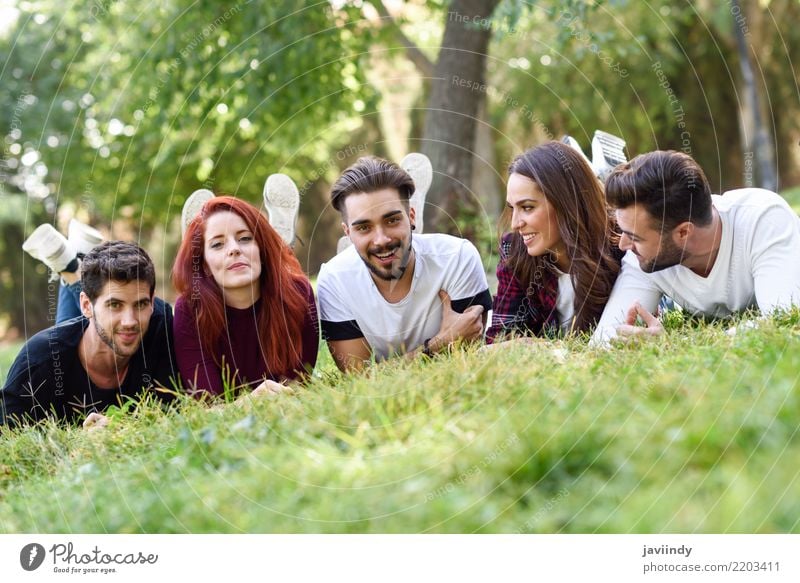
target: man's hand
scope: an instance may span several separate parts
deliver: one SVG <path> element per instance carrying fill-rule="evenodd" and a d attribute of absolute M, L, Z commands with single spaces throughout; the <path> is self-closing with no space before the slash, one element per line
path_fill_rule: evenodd
<path fill-rule="evenodd" d="M 96 412 L 91 412 L 86 418 L 83 423 L 83 428 L 89 431 L 94 431 L 105 428 L 109 424 L 110 420 L 107 416 Z"/>
<path fill-rule="evenodd" d="M 662 334 L 664 329 L 660 321 L 637 301 L 631 306 L 626 315 L 625 324 L 617 327 L 618 339 L 623 342 L 627 342 L 633 338 L 654 337 Z M 637 316 L 642 320 L 645 326 L 636 325 Z"/>
<path fill-rule="evenodd" d="M 436 352 L 448 346 L 459 339 L 472 340 L 480 338 L 483 331 L 483 306 L 477 305 L 468 307 L 464 312 L 459 314 L 452 309 L 450 296 L 444 290 L 440 290 L 439 295 L 442 302 L 442 320 L 439 332 L 429 341 L 429 348 L 432 352 Z"/>

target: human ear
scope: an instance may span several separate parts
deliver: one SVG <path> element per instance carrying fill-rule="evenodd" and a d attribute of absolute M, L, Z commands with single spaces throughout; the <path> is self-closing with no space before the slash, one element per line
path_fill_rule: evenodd
<path fill-rule="evenodd" d="M 88 297 L 85 292 L 81 291 L 79 301 L 82 314 L 89 319 L 93 317 L 93 308 L 92 303 Z"/>
<path fill-rule="evenodd" d="M 680 244 L 684 244 L 688 239 L 691 235 L 694 229 L 694 224 L 688 221 L 679 224 L 673 229 L 672 234 L 673 242 Z"/>

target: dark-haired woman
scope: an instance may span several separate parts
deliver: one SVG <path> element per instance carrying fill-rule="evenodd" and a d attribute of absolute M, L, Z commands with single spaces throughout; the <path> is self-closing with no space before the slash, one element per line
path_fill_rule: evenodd
<path fill-rule="evenodd" d="M 507 212 L 511 231 L 501 238 L 499 263 L 497 269 L 498 291 L 494 301 L 492 323 L 487 333 L 487 342 L 494 342 L 512 334 L 553 336 L 591 332 L 601 315 L 620 269 L 621 256 L 601 185 L 586 161 L 574 149 L 562 143 L 553 141 L 528 150 L 514 159 L 508 169 Z"/>
<path fill-rule="evenodd" d="M 232 197 L 216 197 L 204 203 L 199 215 L 189 222 L 173 270 L 173 284 L 180 295 L 175 306 L 174 328 L 178 365 L 185 387 L 191 392 L 217 395 L 223 393 L 226 384 L 237 390 L 250 389 L 260 392 L 281 392 L 283 381 L 301 378 L 312 370 L 316 362 L 319 335 L 316 305 L 312 289 L 296 258 L 258 209 L 248 203 Z"/>

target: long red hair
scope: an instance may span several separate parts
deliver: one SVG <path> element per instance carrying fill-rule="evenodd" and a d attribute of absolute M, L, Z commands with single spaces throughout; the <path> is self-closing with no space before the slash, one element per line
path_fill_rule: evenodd
<path fill-rule="evenodd" d="M 261 350 L 268 370 L 276 372 L 302 370 L 302 329 L 308 309 L 306 296 L 303 291 L 309 285 L 300 265 L 291 250 L 271 226 L 264 214 L 251 204 L 233 197 L 221 196 L 204 203 L 200 213 L 188 225 L 172 270 L 173 286 L 195 314 L 202 347 L 218 359 L 218 344 L 224 333 L 226 323 L 224 299 L 220 287 L 205 267 L 204 246 L 204 234 L 208 218 L 215 213 L 229 211 L 241 217 L 253 234 L 258 247 L 261 263 L 260 285 L 261 304 L 257 319 Z"/>

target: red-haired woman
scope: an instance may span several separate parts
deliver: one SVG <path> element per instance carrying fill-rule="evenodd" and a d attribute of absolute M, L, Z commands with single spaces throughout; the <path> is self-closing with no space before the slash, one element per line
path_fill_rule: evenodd
<path fill-rule="evenodd" d="M 224 382 L 237 389 L 254 389 L 260 392 L 280 392 L 284 387 L 279 382 L 300 378 L 312 370 L 316 362 L 319 338 L 317 312 L 313 291 L 296 258 L 257 208 L 239 199 L 222 196 L 207 201 L 197 216 L 188 224 L 172 273 L 173 283 L 179 294 L 175 307 L 174 326 L 177 360 L 184 386 L 189 392 L 218 395 L 224 392 Z"/>

